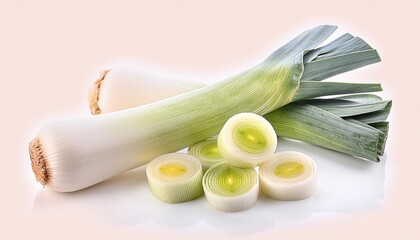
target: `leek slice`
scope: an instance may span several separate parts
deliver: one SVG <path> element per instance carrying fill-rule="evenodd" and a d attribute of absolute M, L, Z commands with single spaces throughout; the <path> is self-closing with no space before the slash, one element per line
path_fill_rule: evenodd
<path fill-rule="evenodd" d="M 279 200 L 298 200 L 308 198 L 316 191 L 317 167 L 312 158 L 302 153 L 290 151 L 286 151 L 277 153 L 259 168 L 259 174 L 260 188 L 262 193 L 271 198 Z"/>
<path fill-rule="evenodd" d="M 225 162 L 221 162 L 210 167 L 203 177 L 203 187 L 206 198 L 211 206 L 222 211 L 233 212 L 245 210 L 253 206 L 257 200 L 259 191 L 258 176 L 256 170 L 252 168 L 240 168 L 232 166 Z"/>
<path fill-rule="evenodd" d="M 265 118 L 253 113 L 241 113 L 235 115 L 228 120 L 223 127 L 218 137 L 217 144 L 220 153 L 227 162 L 232 166 L 248 168 L 254 167 L 268 159 L 275 152 L 277 145 L 277 135 L 270 123 Z"/>
<path fill-rule="evenodd" d="M 196 158 L 190 155 L 177 153 L 170 153 L 161 156 L 151 161 L 147 167 L 146 170 L 147 177 L 151 191 L 156 198 L 168 203 L 177 203 L 189 201 L 199 197 L 204 194 L 201 183 L 203 174 L 200 163 Z"/>
<path fill-rule="evenodd" d="M 223 161 L 223 159 L 222 155 L 221 155 L 217 145 L 217 138 L 215 137 L 195 144 L 188 147 L 187 152 L 187 153 L 192 155 L 196 157 L 200 162 L 202 166 L 204 172 L 206 172 L 210 167 L 219 162 Z"/>

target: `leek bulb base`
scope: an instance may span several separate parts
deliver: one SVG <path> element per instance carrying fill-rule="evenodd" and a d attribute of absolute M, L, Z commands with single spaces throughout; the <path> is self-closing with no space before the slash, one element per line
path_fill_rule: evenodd
<path fill-rule="evenodd" d="M 42 144 L 39 139 L 40 138 L 35 138 L 30 142 L 29 147 L 29 154 L 30 156 L 32 169 L 34 173 L 36 180 L 42 184 L 44 186 L 48 184 L 50 177 L 47 164 L 47 160 L 45 156 Z"/>

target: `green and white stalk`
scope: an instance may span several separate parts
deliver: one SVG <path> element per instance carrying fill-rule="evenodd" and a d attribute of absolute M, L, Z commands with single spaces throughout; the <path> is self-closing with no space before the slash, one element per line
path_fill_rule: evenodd
<path fill-rule="evenodd" d="M 196 157 L 200 162 L 202 166 L 204 172 L 206 172 L 209 168 L 215 164 L 220 162 L 223 161 L 223 158 L 219 151 L 219 149 L 217 145 L 217 137 L 213 137 L 204 141 L 199 142 L 188 147 L 187 152 L 187 153 Z"/>
<path fill-rule="evenodd" d="M 300 200 L 312 196 L 316 189 L 317 177 L 317 166 L 313 159 L 302 153 L 290 151 L 283 152 L 279 152 L 274 155 L 259 168 L 259 179 L 261 192 L 268 197 L 279 200 Z"/>
<path fill-rule="evenodd" d="M 331 95 L 360 93 L 382 91 L 380 84 L 345 83 L 341 82 L 319 82 L 321 80 L 371 64 L 379 62 L 380 58 L 376 50 L 371 48 L 370 46 L 359 38 L 351 36 L 350 34 L 345 34 L 328 44 L 310 51 L 304 54 L 303 63 L 304 72 L 300 80 L 298 91 L 293 96 L 292 101 L 295 101 L 317 97 Z M 95 82 L 89 94 L 89 106 L 92 114 L 107 113 L 135 107 L 154 102 L 208 86 L 204 83 L 175 79 L 171 79 L 147 74 L 140 70 L 135 68 L 122 66 L 118 66 L 108 70 L 104 71 Z M 291 48 L 299 46 L 300 42 L 297 37 L 283 47 L 279 49 L 264 61 L 262 64 L 273 65 L 284 59 Z"/>
<path fill-rule="evenodd" d="M 278 136 L 304 141 L 312 144 L 373 161 L 378 161 L 378 157 L 382 155 L 385 145 L 388 128 L 376 129 L 383 133 L 370 129 L 364 130 L 368 126 L 357 126 L 355 120 L 371 125 L 380 122 L 385 122 L 389 114 L 392 105 L 391 101 L 384 101 L 378 96 L 371 94 L 355 94 L 332 98 L 300 100 L 302 98 L 315 96 L 320 93 L 329 94 L 332 88 L 337 94 L 353 92 L 374 91 L 380 90 L 379 84 L 367 84 L 301 81 L 300 89 L 295 95 L 293 99 L 297 101 L 286 106 L 279 110 L 269 114 L 267 119 L 273 123 Z M 144 78 L 134 76 L 141 76 L 140 72 L 133 69 L 123 69 L 117 67 L 115 74 L 106 76 L 102 83 L 110 82 L 107 93 L 111 93 L 113 88 L 110 86 L 118 86 L 117 89 L 131 89 L 133 95 L 142 96 L 142 92 L 155 92 L 156 101 L 174 96 L 172 90 L 167 92 L 161 89 L 154 88 L 154 85 L 149 86 Z M 142 103 L 129 94 L 125 95 L 120 91 L 112 92 L 113 97 L 106 96 L 107 102 L 98 101 L 95 109 L 120 110 Z M 205 86 L 192 82 L 174 80 L 170 81 L 163 80 L 162 82 L 166 87 L 171 86 L 179 91 L 192 91 Z M 368 142 L 360 142 L 362 138 L 357 138 L 358 132 L 370 139 Z M 215 159 L 213 157 L 210 162 L 202 162 L 205 171 Z M 196 156 L 201 159 L 206 153 L 201 154 L 197 147 Z M 125 75 L 131 75 L 130 80 L 124 81 Z M 317 94 L 312 94 L 304 89 L 312 89 Z M 155 85 L 160 82 L 160 78 L 154 78 Z M 368 145 L 377 145 L 378 151 Z M 330 86 L 321 86 L 320 83 L 328 83 Z M 334 133 L 329 129 L 339 129 Z M 98 114 L 104 111 L 91 111 Z M 102 96 L 107 94 L 96 92 Z M 133 99 L 131 103 L 129 99 Z M 113 104 L 106 103 L 113 102 Z"/>
<path fill-rule="evenodd" d="M 222 211 L 232 212 L 243 211 L 253 206 L 257 200 L 259 192 L 259 188 L 257 171 L 252 168 L 240 168 L 232 166 L 225 162 L 221 162 L 210 167 L 203 177 L 203 187 L 206 198 L 210 204 L 215 208 Z"/>
<path fill-rule="evenodd" d="M 230 118 L 225 124 L 218 136 L 217 146 L 221 155 L 227 163 L 233 166 L 245 168 L 252 168 L 264 162 L 274 154 L 277 146 L 277 135 L 270 123 L 265 118 L 253 113 L 239 113 Z"/>
<path fill-rule="evenodd" d="M 68 192 L 79 190 L 93 185 L 119 174 L 147 163 L 161 155 L 177 151 L 216 135 L 231 116 L 243 112 L 251 112 L 261 115 L 271 112 L 289 103 L 304 84 L 300 82 L 305 66 L 303 59 L 304 53 L 315 48 L 325 40 L 337 28 L 334 26 L 320 26 L 303 33 L 276 51 L 263 62 L 248 70 L 215 84 L 153 103 L 112 113 L 53 122 L 43 127 L 31 143 L 29 149 L 33 172 L 40 183 L 57 191 Z M 319 71 L 328 76 L 330 71 L 336 73 L 339 68 L 342 73 L 350 69 L 340 65 L 333 69 L 327 64 L 319 64 Z M 364 57 L 361 61 L 366 65 L 380 60 L 376 51 L 371 51 L 373 58 Z M 332 56 L 336 60 L 344 56 Z M 331 57 L 319 61 L 331 61 Z M 210 107 L 203 108 L 203 104 Z"/>
<path fill-rule="evenodd" d="M 146 169 L 146 173 L 150 189 L 154 196 L 163 201 L 169 203 L 177 203 L 189 201 L 197 198 L 203 195 L 202 181 L 203 173 L 200 162 L 194 157 L 190 155 L 177 153 L 168 153 L 170 154 L 165 154 L 151 161 Z"/>

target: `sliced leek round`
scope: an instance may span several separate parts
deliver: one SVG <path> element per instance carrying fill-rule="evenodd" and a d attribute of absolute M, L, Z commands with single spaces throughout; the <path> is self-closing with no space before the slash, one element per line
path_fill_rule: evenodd
<path fill-rule="evenodd" d="M 265 161 L 274 154 L 277 144 L 277 136 L 271 124 L 263 117 L 253 113 L 239 113 L 230 118 L 223 127 L 218 137 L 218 142 L 217 142 L 220 153 L 227 162 L 233 166 L 248 168 L 252 168 Z"/>
<path fill-rule="evenodd" d="M 162 155 L 149 163 L 146 170 L 147 177 L 151 191 L 156 198 L 168 203 L 177 203 L 189 201 L 199 197 L 203 194 L 202 182 L 203 171 L 200 162 L 194 157 L 190 155 L 178 153 L 171 153 Z"/>
<path fill-rule="evenodd" d="M 234 212 L 245 210 L 253 206 L 257 200 L 259 191 L 258 178 L 256 170 L 252 168 L 240 168 L 229 165 L 227 162 L 223 161 L 214 165 L 207 170 L 203 177 L 203 187 L 206 198 L 213 207 L 221 211 Z"/>
<path fill-rule="evenodd" d="M 262 193 L 271 198 L 279 200 L 298 200 L 310 197 L 314 192 L 316 188 L 317 170 L 316 163 L 308 156 L 302 153 L 291 151 L 275 153 L 270 159 L 260 166 L 259 171 L 260 188 Z"/>
<path fill-rule="evenodd" d="M 205 172 L 212 166 L 217 163 L 222 161 L 223 159 L 219 151 L 217 144 L 217 139 L 216 137 L 200 142 L 199 142 L 193 145 L 188 148 L 187 153 L 192 155 L 196 157 L 200 162 L 203 168 L 204 173 Z"/>

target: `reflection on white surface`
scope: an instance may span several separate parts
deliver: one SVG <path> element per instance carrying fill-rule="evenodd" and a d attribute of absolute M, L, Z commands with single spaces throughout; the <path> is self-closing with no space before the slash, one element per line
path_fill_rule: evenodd
<path fill-rule="evenodd" d="M 178 204 L 167 204 L 160 201 L 151 194 L 148 188 L 144 167 L 136 169 L 87 189 L 72 193 L 58 193 L 45 188 L 40 190 L 37 195 L 34 204 L 33 216 L 57 216 L 76 217 L 82 213 L 92 215 L 92 221 L 111 226 L 134 227 L 152 223 L 160 228 L 180 229 L 204 223 L 209 227 L 224 230 L 227 235 L 245 235 L 255 233 L 280 224 L 288 224 L 303 221 L 318 213 L 343 213 L 352 214 L 368 212 L 380 206 L 379 202 L 384 196 L 385 169 L 386 157 L 382 158 L 380 163 L 374 163 L 362 160 L 307 144 L 290 140 L 280 139 L 277 151 L 294 150 L 309 154 L 318 164 L 318 188 L 313 197 L 299 201 L 277 201 L 260 195 L 257 204 L 250 209 L 242 212 L 232 213 L 221 212 L 212 208 L 203 197 L 190 202 Z"/>

